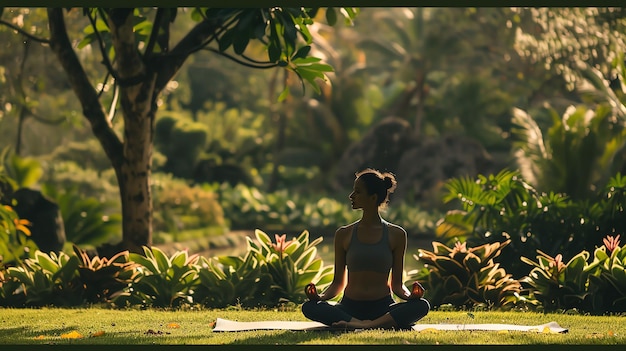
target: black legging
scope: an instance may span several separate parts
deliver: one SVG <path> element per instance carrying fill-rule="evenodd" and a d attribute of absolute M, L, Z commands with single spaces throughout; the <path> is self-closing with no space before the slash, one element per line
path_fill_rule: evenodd
<path fill-rule="evenodd" d="M 307 301 L 302 306 L 302 312 L 307 318 L 330 326 L 334 323 L 342 320 L 347 322 L 354 318 L 361 320 L 374 320 L 389 312 L 399 329 L 409 329 L 416 322 L 428 314 L 430 309 L 430 305 L 426 299 L 414 299 L 403 302 L 396 303 L 390 294 L 382 299 L 370 301 L 365 301 L 353 300 L 344 296 L 339 303 L 333 305 L 325 301 Z"/>

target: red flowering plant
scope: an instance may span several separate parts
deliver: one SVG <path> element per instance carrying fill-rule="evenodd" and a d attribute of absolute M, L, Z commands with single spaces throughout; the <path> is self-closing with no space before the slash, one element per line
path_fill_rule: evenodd
<path fill-rule="evenodd" d="M 457 307 L 474 307 L 482 305 L 492 307 L 512 307 L 519 299 L 520 283 L 509 274 L 494 259 L 499 256 L 503 248 L 510 243 L 510 239 L 502 243 L 485 244 L 475 247 L 468 248 L 466 242 L 456 242 L 453 248 L 438 242 L 433 242 L 433 251 L 418 249 L 418 255 L 412 256 L 425 265 L 421 270 L 408 272 L 409 276 L 425 286 L 425 297 L 434 307 L 444 304 L 451 304 Z"/>
<path fill-rule="evenodd" d="M 521 258 L 524 263 L 534 266 L 527 277 L 521 281 L 530 285 L 530 297 L 538 300 L 546 311 L 553 311 L 557 309 L 583 308 L 585 300 L 588 294 L 587 287 L 588 277 L 594 272 L 594 267 L 588 264 L 589 252 L 583 251 L 572 258 L 566 263 L 563 261 L 563 257 L 560 253 L 553 257 L 537 249 L 537 261 L 533 261 L 525 257 Z"/>
<path fill-rule="evenodd" d="M 322 289 L 332 282 L 332 266 L 324 266 L 323 261 L 317 254 L 316 245 L 323 241 L 322 236 L 309 243 L 309 232 L 305 230 L 299 236 L 287 241 L 286 234 L 279 235 L 275 233 L 275 242 L 272 242 L 269 236 L 261 230 L 256 230 L 255 234 L 257 241 L 248 238 L 248 251 L 254 254 L 259 263 L 266 266 L 273 281 L 271 286 L 272 296 L 271 300 L 281 303 L 286 302 L 300 303 L 307 299 L 303 289 L 310 283 L 314 283 L 318 288 Z"/>
<path fill-rule="evenodd" d="M 626 247 L 620 247 L 620 234 L 615 236 L 609 235 L 603 239 L 603 245 L 595 249 L 594 254 L 594 259 L 591 265 L 596 268 L 593 275 L 589 277 L 589 290 L 592 294 L 591 301 L 591 308 L 593 312 L 601 313 L 610 312 L 621 312 L 626 311 Z"/>

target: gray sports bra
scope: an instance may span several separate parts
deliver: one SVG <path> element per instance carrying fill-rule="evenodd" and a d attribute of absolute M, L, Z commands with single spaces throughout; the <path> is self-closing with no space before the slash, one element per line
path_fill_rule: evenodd
<path fill-rule="evenodd" d="M 380 240 L 376 243 L 371 244 L 359 242 L 357 234 L 357 224 L 354 224 L 350 243 L 346 255 L 346 263 L 348 270 L 353 272 L 360 271 L 373 271 L 383 273 L 387 273 L 391 270 L 393 258 L 389 243 L 388 232 L 388 224 L 383 221 L 383 232 Z"/>

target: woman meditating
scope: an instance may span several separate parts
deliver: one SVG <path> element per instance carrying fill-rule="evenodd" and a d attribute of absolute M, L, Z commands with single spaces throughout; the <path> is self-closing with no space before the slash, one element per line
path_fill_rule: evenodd
<path fill-rule="evenodd" d="M 353 209 L 362 209 L 362 218 L 354 223 L 341 227 L 336 231 L 334 241 L 335 256 L 333 281 L 320 296 L 314 284 L 309 284 L 305 291 L 309 300 L 302 305 L 303 314 L 310 319 L 334 327 L 350 329 L 371 329 L 375 328 L 396 329 L 408 329 L 429 312 L 430 305 L 423 297 L 423 289 L 419 283 L 414 282 L 411 292 L 403 283 L 404 257 L 407 245 L 407 233 L 402 227 L 385 221 L 381 216 L 379 210 L 388 204 L 389 194 L 395 190 L 396 180 L 393 174 L 380 172 L 372 169 L 367 169 L 356 174 L 353 190 L 349 197 Z M 326 302 L 343 292 L 342 299 L 336 305 Z M 406 301 L 396 303 L 392 297 L 392 291 L 397 297 Z"/>

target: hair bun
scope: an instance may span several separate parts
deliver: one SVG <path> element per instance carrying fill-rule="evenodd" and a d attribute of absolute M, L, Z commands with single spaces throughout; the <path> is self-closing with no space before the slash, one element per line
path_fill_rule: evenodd
<path fill-rule="evenodd" d="M 393 181 L 391 177 L 387 176 L 385 176 L 383 180 L 385 185 L 387 189 L 391 188 L 393 185 Z"/>
<path fill-rule="evenodd" d="M 383 179 L 383 182 L 388 192 L 393 192 L 395 189 L 396 185 L 396 181 L 394 176 L 390 174 L 386 174 Z"/>

